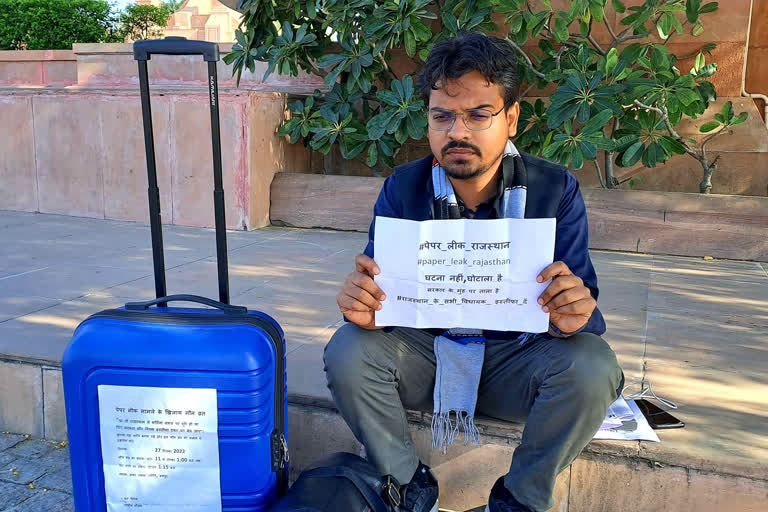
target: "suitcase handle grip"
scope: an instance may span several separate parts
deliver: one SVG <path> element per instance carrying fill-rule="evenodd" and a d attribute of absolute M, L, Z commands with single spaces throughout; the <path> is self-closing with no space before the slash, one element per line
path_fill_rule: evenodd
<path fill-rule="evenodd" d="M 140 302 L 131 302 L 125 304 L 125 310 L 141 311 L 149 309 L 151 306 L 172 301 L 178 301 L 193 302 L 210 306 L 221 310 L 229 314 L 247 314 L 247 307 L 241 306 L 235 306 L 216 301 L 205 297 L 193 295 L 180 294 L 176 295 L 167 296 L 148 301 Z"/>
<path fill-rule="evenodd" d="M 219 49 L 217 44 L 212 42 L 195 40 L 188 40 L 184 37 L 174 36 L 170 36 L 163 39 L 136 41 L 133 46 L 135 60 L 141 60 L 145 61 L 150 59 L 152 54 L 179 55 L 202 55 L 207 62 L 214 62 L 219 60 Z"/>

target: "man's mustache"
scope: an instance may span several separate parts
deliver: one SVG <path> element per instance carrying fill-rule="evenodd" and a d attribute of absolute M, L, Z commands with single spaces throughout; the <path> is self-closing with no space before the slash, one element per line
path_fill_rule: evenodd
<path fill-rule="evenodd" d="M 445 156 L 449 150 L 454 149 L 469 149 L 481 156 L 481 152 L 479 148 L 472 144 L 465 141 L 450 141 L 441 151 L 442 156 Z"/>

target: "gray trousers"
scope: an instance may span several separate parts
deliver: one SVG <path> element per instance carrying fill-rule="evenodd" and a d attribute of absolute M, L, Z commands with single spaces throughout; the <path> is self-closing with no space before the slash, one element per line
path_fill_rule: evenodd
<path fill-rule="evenodd" d="M 565 339 L 552 338 L 544 333 L 522 346 L 514 340 L 487 340 L 476 413 L 507 421 L 518 422 L 526 421 L 521 443 L 515 450 L 509 473 L 505 477 L 504 483 L 518 501 L 537 511 L 547 510 L 553 506 L 553 489 L 556 476 L 577 457 L 599 428 L 611 403 L 616 399 L 623 383 L 623 374 L 609 345 L 598 335 L 583 333 Z M 390 331 L 362 329 L 352 323 L 340 327 L 325 348 L 324 359 L 327 381 L 337 407 L 356 437 L 365 447 L 368 458 L 383 475 L 392 475 L 402 484 L 410 481 L 418 465 L 405 413 L 405 408 L 432 412 L 436 362 L 433 350 L 434 336 L 422 329 L 396 328 Z"/>

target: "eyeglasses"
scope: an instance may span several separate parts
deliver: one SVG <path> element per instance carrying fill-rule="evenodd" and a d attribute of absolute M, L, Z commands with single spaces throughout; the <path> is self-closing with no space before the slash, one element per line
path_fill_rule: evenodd
<path fill-rule="evenodd" d="M 503 106 L 500 110 L 494 113 L 484 109 L 473 109 L 458 113 L 449 110 L 435 109 L 431 109 L 428 113 L 428 123 L 430 128 L 437 131 L 449 131 L 454 125 L 458 114 L 461 115 L 465 125 L 469 130 L 478 131 L 489 129 L 494 117 L 503 111 Z"/>

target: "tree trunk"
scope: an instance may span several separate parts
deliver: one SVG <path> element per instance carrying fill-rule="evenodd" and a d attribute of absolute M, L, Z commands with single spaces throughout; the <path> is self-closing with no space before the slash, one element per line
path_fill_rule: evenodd
<path fill-rule="evenodd" d="M 703 180 L 701 181 L 699 186 L 700 190 L 700 193 L 707 194 L 711 194 L 712 184 L 711 179 L 712 175 L 716 167 L 716 163 L 711 165 L 705 165 L 704 168 Z"/>
<path fill-rule="evenodd" d="M 605 151 L 605 184 L 606 188 L 610 189 L 614 189 L 619 187 L 619 183 L 614 174 L 613 151 Z"/>

